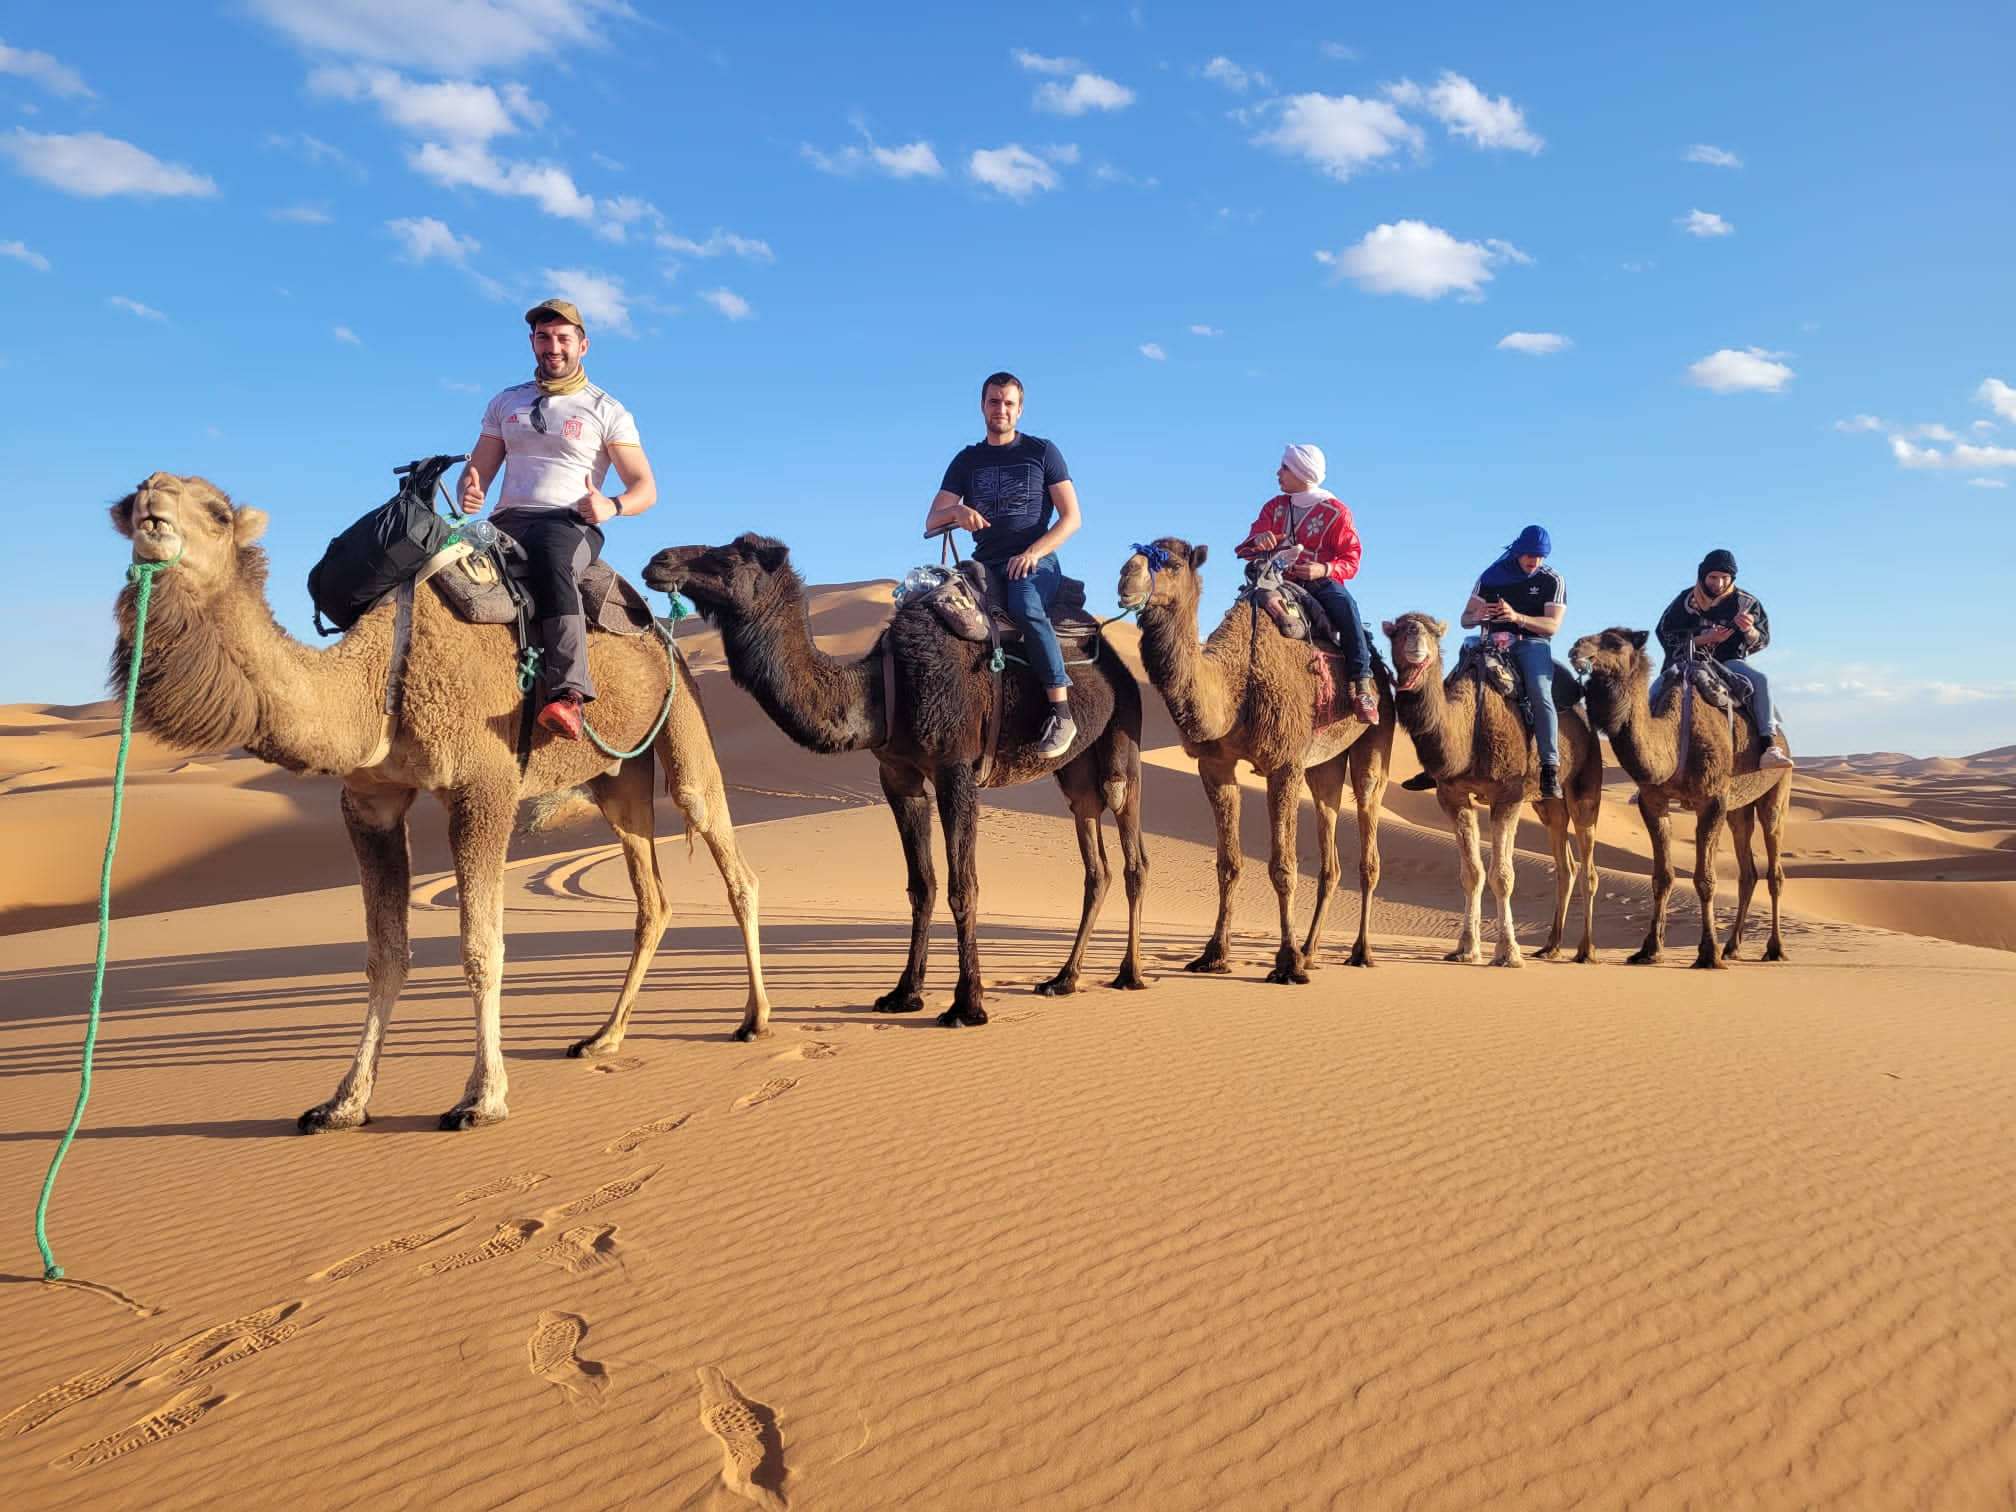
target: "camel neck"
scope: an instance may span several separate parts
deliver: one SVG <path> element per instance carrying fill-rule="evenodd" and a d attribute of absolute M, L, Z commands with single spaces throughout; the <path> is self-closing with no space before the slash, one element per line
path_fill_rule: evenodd
<path fill-rule="evenodd" d="M 1395 715 L 1412 740 L 1423 769 L 1439 781 L 1459 776 L 1471 766 L 1474 730 L 1469 709 L 1462 709 L 1449 697 L 1442 679 L 1431 672 L 1425 673 L 1418 688 L 1406 692 L 1394 687 Z"/>
<path fill-rule="evenodd" d="M 801 593 L 779 592 L 749 615 L 719 614 L 725 653 L 733 680 L 759 702 L 774 723 L 799 745 L 821 753 L 868 749 L 876 742 L 882 721 L 879 649 L 861 661 L 843 662 L 820 650 L 813 639 Z"/>
<path fill-rule="evenodd" d="M 1199 641 L 1195 599 L 1174 607 L 1144 607 L 1140 615 L 1142 661 L 1151 682 L 1161 693 L 1180 734 L 1190 744 L 1206 744 L 1222 738 L 1230 729 L 1242 684 L 1236 689 L 1222 664 Z"/>
<path fill-rule="evenodd" d="M 1651 712 L 1647 682 L 1642 674 L 1623 686 L 1609 679 L 1592 677 L 1587 681 L 1589 708 L 1598 728 L 1607 735 L 1621 768 L 1637 783 L 1657 785 L 1671 780 L 1678 770 L 1678 700 L 1669 716 L 1660 720 Z"/>

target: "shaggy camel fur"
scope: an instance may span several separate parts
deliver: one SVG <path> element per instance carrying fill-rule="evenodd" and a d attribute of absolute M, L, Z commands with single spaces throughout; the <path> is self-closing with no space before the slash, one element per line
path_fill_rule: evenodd
<path fill-rule="evenodd" d="M 1660 959 L 1672 875 L 1668 811 L 1673 805 L 1696 813 L 1695 889 L 1700 904 L 1702 932 L 1694 967 L 1715 969 L 1736 956 L 1758 875 L 1751 847 L 1752 830 L 1763 829 L 1772 924 L 1763 960 L 1784 960 L 1779 906 L 1784 877 L 1780 846 L 1791 794 L 1791 768 L 1759 771 L 1752 724 L 1739 716 L 1733 736 L 1727 715 L 1697 701 L 1684 760 L 1680 744 L 1681 696 L 1671 693 L 1656 714 L 1649 704 L 1651 661 L 1645 650 L 1649 632 L 1613 628 L 1579 639 L 1570 651 L 1571 665 L 1584 677 L 1592 722 L 1609 740 L 1619 763 L 1639 788 L 1637 801 L 1651 840 L 1654 894 L 1651 924 L 1641 947 L 1627 961 L 1645 965 Z M 1725 815 L 1733 838 L 1740 877 L 1735 921 L 1720 959 L 1714 947 L 1714 900 L 1718 842 Z"/>
<path fill-rule="evenodd" d="M 1399 723 L 1409 733 L 1423 767 L 1436 781 L 1436 796 L 1455 833 L 1466 909 L 1456 948 L 1446 959 L 1481 962 L 1481 896 L 1484 878 L 1475 801 L 1488 809 L 1492 833 L 1491 883 L 1498 905 L 1498 940 L 1492 966 L 1522 965 L 1511 912 L 1516 836 L 1521 802 L 1530 802 L 1550 837 L 1558 889 L 1549 936 L 1537 956 L 1553 960 L 1559 955 L 1579 871 L 1585 878 L 1582 936 L 1574 960 L 1591 960 L 1597 875 L 1593 848 L 1601 804 L 1602 760 L 1600 744 L 1578 711 L 1559 709 L 1564 799 L 1539 798 L 1537 747 L 1511 696 L 1480 681 L 1478 658 L 1463 659 L 1446 679 L 1441 678 L 1441 641 L 1448 623 L 1412 612 L 1382 625 L 1392 645 L 1395 708 Z M 1580 852 L 1580 866 L 1567 845 L 1572 819 Z"/>
<path fill-rule="evenodd" d="M 1142 659 L 1151 681 L 1161 691 L 1188 755 L 1195 759 L 1216 826 L 1219 905 L 1215 928 L 1201 955 L 1185 966 L 1192 972 L 1227 973 L 1233 901 L 1241 870 L 1237 763 L 1245 761 L 1266 778 L 1272 833 L 1269 873 L 1279 901 L 1280 939 L 1270 983 L 1306 983 L 1341 872 L 1335 836 L 1347 769 L 1356 802 L 1360 843 L 1361 922 L 1348 964 L 1375 965 L 1369 944 L 1370 908 L 1380 875 L 1378 827 L 1393 738 L 1392 692 L 1383 667 L 1376 668 L 1382 723 L 1370 726 L 1349 714 L 1318 728 L 1319 672 L 1311 645 L 1282 636 L 1249 599 L 1235 604 L 1205 644 L 1199 645 L 1198 609 L 1206 548 L 1166 536 L 1152 544 L 1167 557 L 1158 569 L 1138 550 L 1124 565 L 1119 578 L 1119 603 L 1139 612 Z M 1291 930 L 1297 884 L 1296 826 L 1305 777 L 1317 809 L 1320 868 L 1316 901 L 1306 938 L 1298 950 Z"/>
<path fill-rule="evenodd" d="M 946 1026 L 987 1022 L 977 946 L 977 763 L 994 694 L 988 646 L 956 638 L 921 603 L 901 609 L 865 659 L 845 663 L 820 651 L 811 637 L 803 586 L 781 541 L 749 533 L 725 545 L 675 547 L 657 553 L 642 573 L 648 585 L 686 594 L 720 630 L 731 675 L 794 742 L 820 753 L 873 750 L 907 862 L 912 928 L 908 960 L 895 986 L 873 1004 L 878 1013 L 920 1010 L 931 921 L 937 890 L 930 845 L 930 789 L 935 789 L 950 873 L 948 894 L 958 934 L 959 974 L 952 1006 L 938 1018 Z M 1129 911 L 1126 951 L 1113 987 L 1145 988 L 1138 964 L 1140 918 L 1147 863 L 1141 835 L 1140 694 L 1132 675 L 1103 644 L 1093 662 L 1069 665 L 1077 739 L 1062 758 L 1045 760 L 1034 749 L 1049 706 L 1026 676 L 1004 675 L 997 755 L 986 786 L 1007 787 L 1054 774 L 1074 816 L 1085 874 L 1081 920 L 1063 969 L 1036 989 L 1047 996 L 1075 992 L 1083 955 L 1110 881 L 1100 814 L 1110 807 L 1118 825 Z M 885 705 L 883 655 L 892 650 L 897 703 L 893 718 Z"/>
<path fill-rule="evenodd" d="M 522 783 L 514 753 L 521 707 L 510 628 L 464 623 L 427 588 L 416 594 L 402 716 L 396 722 L 383 711 L 395 611 L 389 603 L 366 614 L 335 646 L 315 651 L 291 639 L 277 625 L 265 599 L 264 513 L 238 506 L 204 479 L 156 473 L 113 507 L 112 518 L 140 562 L 180 561 L 157 577 L 146 627 L 136 709 L 142 727 L 185 750 L 237 745 L 287 770 L 340 778 L 343 816 L 358 861 L 366 911 L 368 998 L 363 1032 L 352 1064 L 331 1098 L 299 1116 L 303 1133 L 363 1125 L 390 1019 L 410 966 L 408 811 L 419 791 L 431 792 L 447 809 L 460 903 L 462 954 L 477 1021 L 476 1059 L 462 1100 L 441 1117 L 443 1129 L 494 1123 L 508 1114 L 500 1024 L 504 863 L 519 800 L 584 784 L 619 838 L 638 903 L 631 962 L 609 1020 L 569 1054 L 614 1054 L 670 914 L 653 846 L 652 751 L 619 763 L 587 744 L 536 735 Z M 750 985 L 739 1039 L 764 1033 L 769 1010 L 760 969 L 756 878 L 741 858 L 694 682 L 682 663 L 671 714 L 654 745 L 677 803 L 714 854 L 742 933 Z M 657 718 L 668 685 L 665 649 L 657 639 L 595 635 L 589 644 L 597 686 L 593 721 L 613 743 L 632 746 Z M 130 584 L 121 597 L 114 677 L 123 683 L 131 657 L 136 591 Z"/>

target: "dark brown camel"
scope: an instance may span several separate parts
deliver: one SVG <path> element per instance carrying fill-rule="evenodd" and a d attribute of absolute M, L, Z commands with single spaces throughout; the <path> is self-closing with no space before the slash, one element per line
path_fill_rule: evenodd
<path fill-rule="evenodd" d="M 1206 548 L 1167 536 L 1153 543 L 1159 565 L 1138 550 L 1124 564 L 1119 581 L 1120 604 L 1139 611 L 1142 659 L 1151 681 L 1163 695 L 1187 754 L 1194 758 L 1216 823 L 1219 909 L 1212 937 L 1187 971 L 1229 972 L 1228 948 L 1234 896 L 1241 869 L 1237 764 L 1245 760 L 1266 778 L 1272 833 L 1269 873 L 1280 904 L 1280 939 L 1270 983 L 1305 983 L 1341 873 L 1335 836 L 1347 771 L 1355 797 L 1360 841 L 1361 925 L 1347 964 L 1372 966 L 1368 916 L 1380 873 L 1378 826 L 1393 737 L 1392 703 L 1384 667 L 1377 667 L 1382 723 L 1368 726 L 1349 713 L 1321 726 L 1316 719 L 1322 684 L 1311 646 L 1282 636 L 1248 599 L 1234 605 L 1206 644 L 1199 644 L 1198 609 Z M 1305 778 L 1317 808 L 1320 867 L 1317 897 L 1307 935 L 1298 949 L 1291 924 L 1297 883 L 1296 823 Z"/>
<path fill-rule="evenodd" d="M 977 946 L 977 772 L 996 681 L 988 670 L 989 646 L 957 638 L 920 602 L 901 609 L 865 659 L 844 662 L 819 651 L 810 634 L 803 586 L 781 541 L 748 533 L 725 545 L 676 547 L 656 553 L 642 575 L 652 587 L 686 594 L 720 631 L 731 675 L 793 741 L 820 753 L 873 750 L 905 852 L 913 924 L 908 959 L 896 985 L 873 1004 L 878 1013 L 920 1010 L 936 884 L 931 854 L 929 789 L 935 789 L 950 875 L 948 892 L 959 941 L 959 976 L 952 1005 L 938 1020 L 949 1026 L 987 1022 Z M 1033 750 L 1048 709 L 1042 692 L 1023 675 L 1001 678 L 1001 727 L 987 787 L 1007 787 L 1054 774 L 1074 816 L 1084 869 L 1083 910 L 1072 948 L 1060 972 L 1036 989 L 1046 995 L 1068 995 L 1077 989 L 1081 961 L 1110 881 L 1100 816 L 1109 807 L 1117 820 L 1129 907 L 1128 946 L 1113 987 L 1145 988 L 1138 961 L 1140 919 L 1147 864 L 1141 833 L 1140 696 L 1134 678 L 1103 644 L 1094 660 L 1071 665 L 1070 707 L 1080 733 L 1062 758 L 1045 760 Z M 896 710 L 885 708 L 883 653 L 893 650 Z"/>
<path fill-rule="evenodd" d="M 1436 780 L 1435 794 L 1455 833 L 1466 908 L 1457 947 L 1446 959 L 1481 962 L 1481 896 L 1484 877 L 1475 802 L 1489 810 L 1493 849 L 1491 881 L 1498 905 L 1498 941 L 1491 965 L 1522 965 L 1511 913 L 1516 835 L 1521 802 L 1529 802 L 1550 836 L 1557 884 L 1556 904 L 1547 943 L 1536 953 L 1544 960 L 1559 957 L 1579 870 L 1586 878 L 1581 941 L 1574 960 L 1591 960 L 1597 878 L 1594 849 L 1603 780 L 1601 746 L 1581 714 L 1570 706 L 1558 708 L 1564 799 L 1540 798 L 1537 747 L 1509 693 L 1479 681 L 1476 657 L 1464 657 L 1446 679 L 1441 678 L 1441 641 L 1448 623 L 1412 612 L 1382 625 L 1392 645 L 1395 709 L 1400 726 L 1408 731 L 1424 770 Z M 1571 820 L 1580 850 L 1580 866 L 1567 845 Z"/>
<path fill-rule="evenodd" d="M 1668 812 L 1673 805 L 1696 813 L 1695 885 L 1703 927 L 1694 967 L 1715 968 L 1736 957 L 1758 875 L 1751 847 L 1752 834 L 1762 821 L 1772 925 L 1763 960 L 1785 959 L 1779 919 L 1784 873 L 1780 847 L 1791 794 L 1791 768 L 1759 770 L 1752 724 L 1739 714 L 1733 732 L 1728 715 L 1697 698 L 1685 747 L 1681 744 L 1682 698 L 1677 690 L 1669 693 L 1656 713 L 1650 704 L 1651 661 L 1645 650 L 1649 632 L 1615 627 L 1576 641 L 1569 661 L 1584 678 L 1591 721 L 1610 741 L 1619 764 L 1638 786 L 1638 804 L 1651 840 L 1654 899 L 1647 938 L 1628 963 L 1649 964 L 1660 959 L 1667 906 L 1673 881 Z M 1735 922 L 1719 959 L 1714 940 L 1714 893 L 1719 835 L 1726 816 L 1738 862 L 1739 888 Z"/>

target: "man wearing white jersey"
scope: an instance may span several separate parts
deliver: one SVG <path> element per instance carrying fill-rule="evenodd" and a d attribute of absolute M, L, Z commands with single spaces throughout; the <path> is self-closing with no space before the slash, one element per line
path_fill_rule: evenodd
<path fill-rule="evenodd" d="M 590 382 L 581 365 L 589 344 L 577 307 L 561 299 L 548 299 L 525 313 L 535 360 L 534 379 L 499 393 L 486 407 L 479 440 L 462 477 L 460 506 L 465 516 L 478 514 L 500 465 L 504 475 L 494 522 L 526 550 L 543 654 L 541 672 L 545 693 L 537 724 L 563 738 L 580 739 L 584 704 L 594 698 L 578 579 L 603 546 L 602 524 L 617 515 L 638 514 L 656 502 L 655 482 L 632 415 L 617 400 Z M 625 489 L 613 498 L 600 491 L 612 464 Z"/>

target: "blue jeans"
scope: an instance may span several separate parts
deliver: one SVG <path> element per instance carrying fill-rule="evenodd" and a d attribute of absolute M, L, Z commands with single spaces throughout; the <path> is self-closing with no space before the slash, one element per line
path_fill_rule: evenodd
<path fill-rule="evenodd" d="M 1046 689 L 1065 688 L 1071 685 L 1058 642 L 1047 613 L 1062 584 L 1061 568 L 1054 552 L 1039 559 L 1032 573 L 1020 580 L 1009 580 L 1003 564 L 988 563 L 990 586 L 1009 617 L 1023 633 L 1028 662 L 1039 683 Z"/>
<path fill-rule="evenodd" d="M 1554 664 L 1550 640 L 1545 637 L 1519 637 L 1509 650 L 1524 682 L 1526 696 L 1532 712 L 1535 738 L 1540 762 L 1543 766 L 1559 766 L 1558 717 L 1553 698 Z"/>
<path fill-rule="evenodd" d="M 1355 681 L 1370 675 L 1370 648 L 1364 624 L 1353 596 L 1341 581 L 1329 577 L 1310 581 L 1305 586 L 1323 607 L 1341 634 L 1346 678 Z"/>
<path fill-rule="evenodd" d="M 1743 660 L 1733 659 L 1721 663 L 1721 670 L 1748 683 L 1752 690 L 1751 715 L 1760 743 L 1770 743 L 1774 727 L 1774 714 L 1766 675 Z"/>

